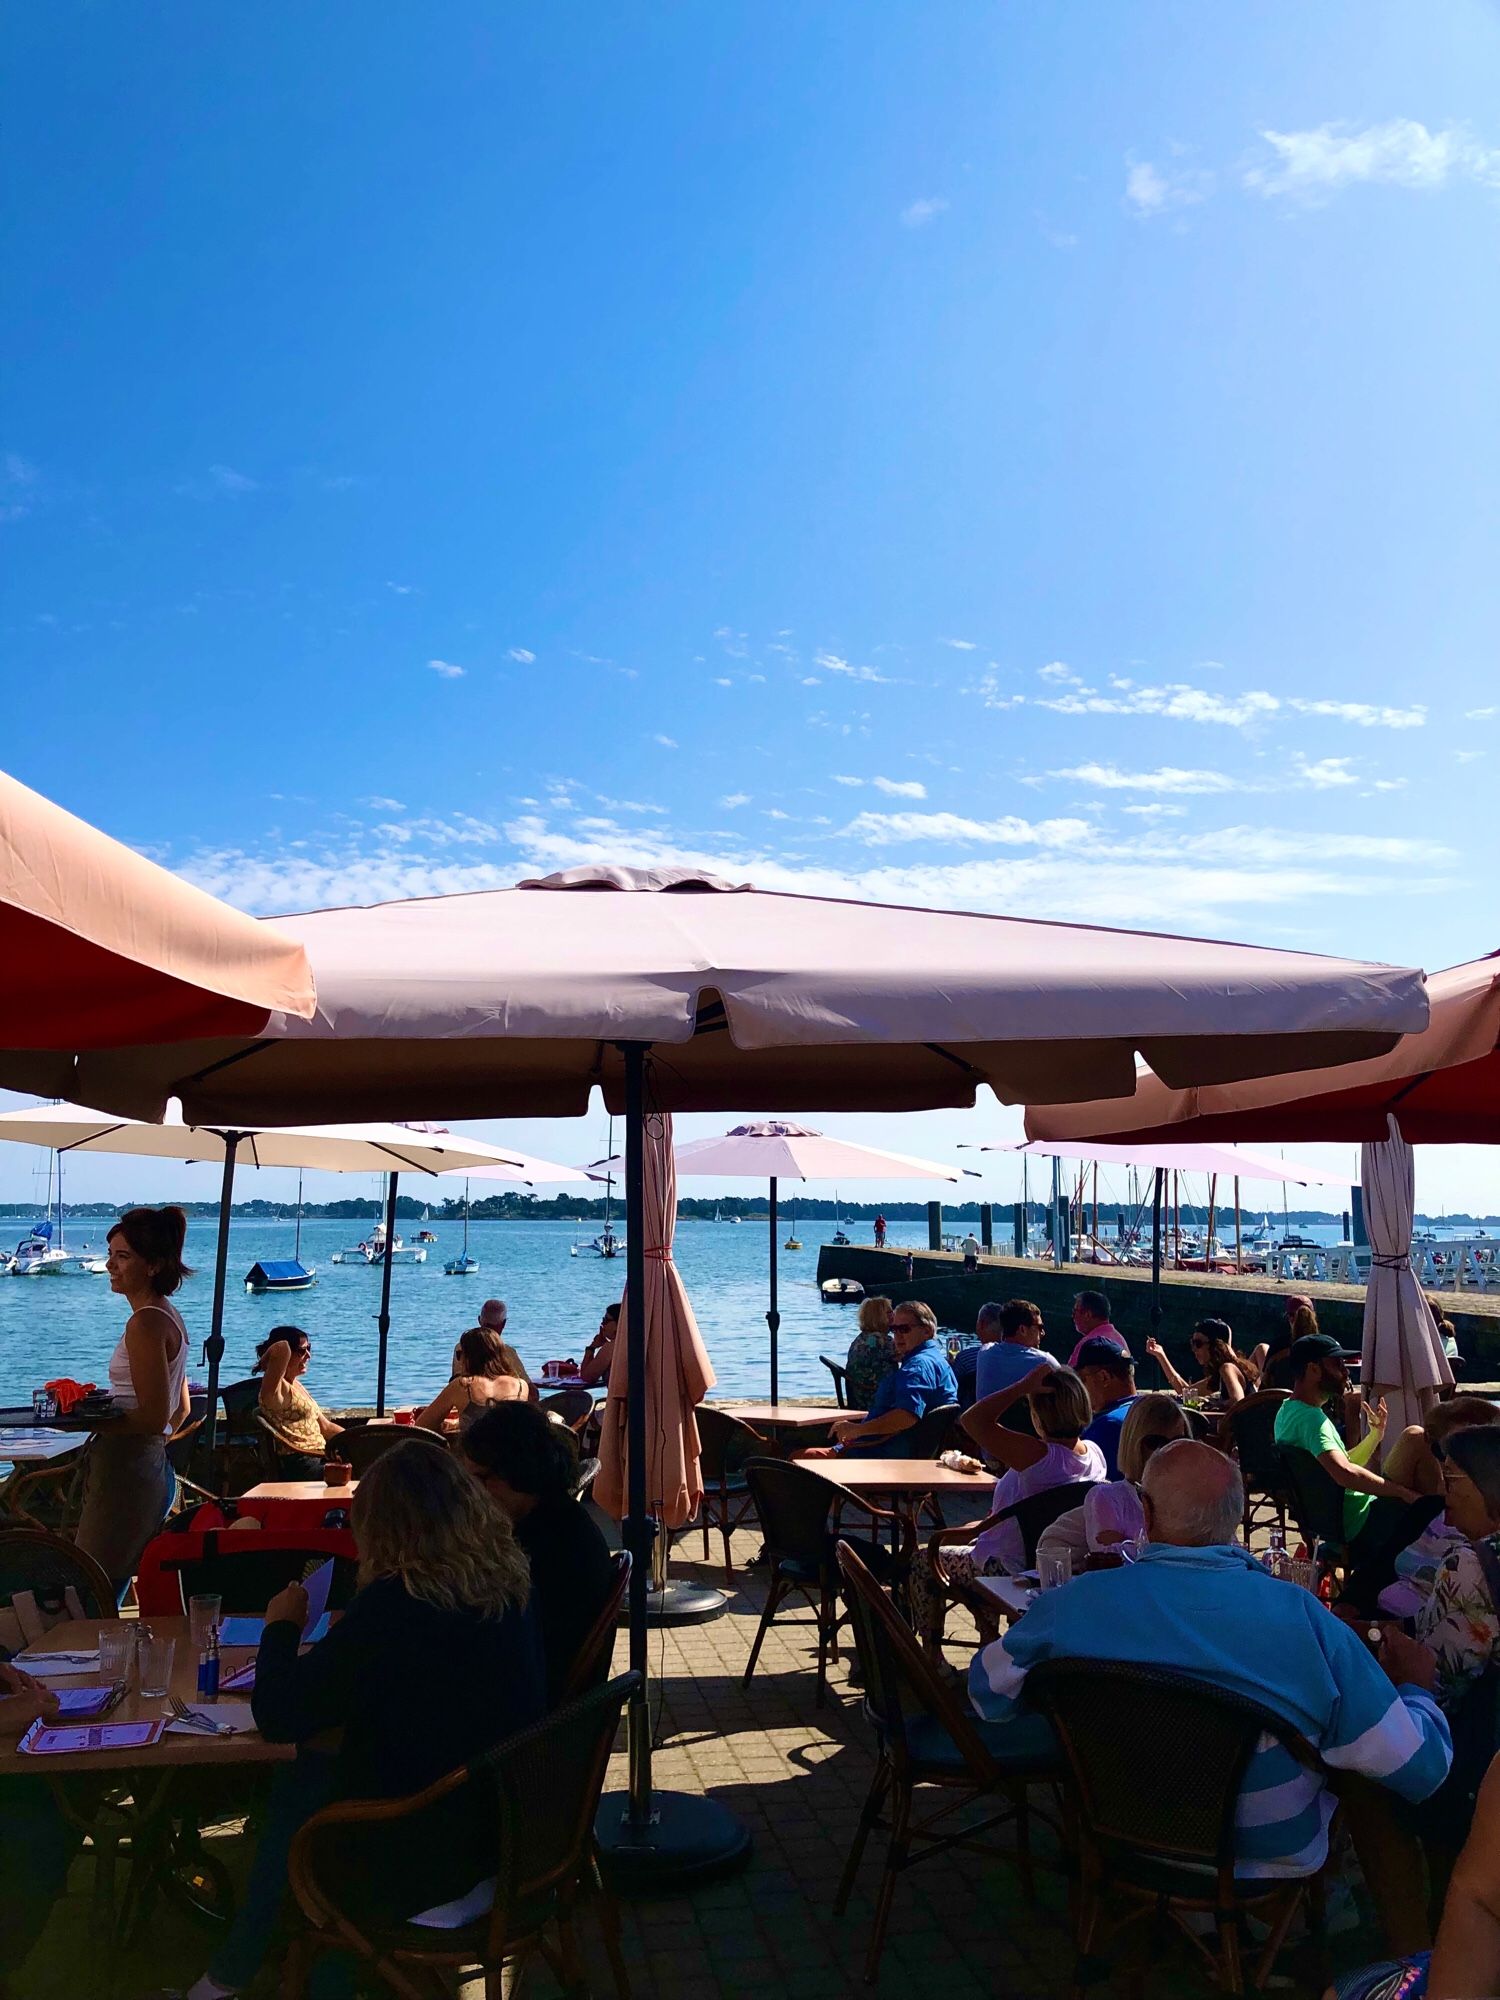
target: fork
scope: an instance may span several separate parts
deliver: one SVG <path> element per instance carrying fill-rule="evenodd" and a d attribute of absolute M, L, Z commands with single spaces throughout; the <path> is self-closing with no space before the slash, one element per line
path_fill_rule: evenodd
<path fill-rule="evenodd" d="M 191 1708 L 173 1693 L 168 1696 L 169 1707 L 175 1720 L 201 1732 L 218 1737 L 232 1736 L 235 1732 L 229 1725 L 216 1722 L 211 1718 Z"/>

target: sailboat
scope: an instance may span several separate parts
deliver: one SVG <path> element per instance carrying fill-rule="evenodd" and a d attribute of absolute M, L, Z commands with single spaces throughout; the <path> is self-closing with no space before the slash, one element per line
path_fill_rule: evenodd
<path fill-rule="evenodd" d="M 603 1231 L 586 1248 L 601 1257 L 612 1260 L 625 1254 L 626 1244 L 624 1239 L 615 1236 L 612 1229 L 612 1200 L 613 1178 L 608 1169 L 605 1176 L 606 1194 L 606 1208 Z M 609 1159 L 613 1160 L 613 1118 L 609 1123 Z"/>
<path fill-rule="evenodd" d="M 373 1267 L 386 1262 L 386 1226 L 382 1215 L 368 1237 L 353 1246 L 348 1246 L 333 1253 L 331 1262 L 337 1265 L 362 1264 Z M 393 1264 L 421 1264 L 426 1262 L 427 1248 L 420 1242 L 408 1247 L 398 1233 L 392 1241 L 389 1261 Z"/>
<path fill-rule="evenodd" d="M 54 1150 L 48 1165 L 47 1214 L 18 1245 L 10 1261 L 10 1271 L 17 1276 L 60 1275 L 64 1276 L 95 1275 L 105 1272 L 107 1261 L 84 1244 L 79 1252 L 70 1253 L 65 1246 L 65 1223 L 62 1193 L 62 1157 Z M 54 1242 L 53 1203 L 53 1170 L 56 1174 L 56 1238 Z"/>
<path fill-rule="evenodd" d="M 421 1221 L 423 1226 L 416 1231 L 414 1240 L 418 1243 L 432 1245 L 438 1241 L 436 1234 L 427 1226 L 430 1221 L 430 1208 L 424 1205 Z"/>
<path fill-rule="evenodd" d="M 316 1268 L 303 1265 L 300 1258 L 300 1233 L 303 1204 L 303 1174 L 299 1171 L 295 1226 L 294 1255 L 291 1260 L 262 1260 L 253 1265 L 244 1280 L 246 1292 L 254 1295 L 296 1291 L 311 1288 L 316 1281 Z"/>
<path fill-rule="evenodd" d="M 782 1247 L 787 1251 L 794 1252 L 801 1250 L 803 1246 L 797 1235 L 796 1227 L 795 1196 L 789 1205 L 791 1210 L 789 1232 Z"/>
<path fill-rule="evenodd" d="M 445 1263 L 444 1270 L 446 1275 L 470 1275 L 479 1269 L 478 1260 L 470 1256 L 468 1251 L 470 1200 L 469 1193 L 469 1181 L 466 1177 L 464 1191 L 463 1246 L 461 1254 Z"/>

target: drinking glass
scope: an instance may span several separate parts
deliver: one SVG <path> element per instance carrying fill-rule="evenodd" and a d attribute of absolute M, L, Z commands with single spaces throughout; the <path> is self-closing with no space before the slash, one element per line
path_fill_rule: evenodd
<path fill-rule="evenodd" d="M 147 1697 L 163 1697 L 170 1692 L 176 1638 L 142 1635 L 138 1649 L 140 1694 Z"/>
<path fill-rule="evenodd" d="M 39 1424 L 49 1423 L 56 1419 L 58 1412 L 57 1398 L 54 1392 L 48 1389 L 43 1388 L 33 1391 L 32 1402 L 34 1420 Z"/>
<path fill-rule="evenodd" d="M 191 1642 L 195 1656 L 201 1656 L 211 1635 L 221 1623 L 222 1597 L 217 1594 L 203 1594 L 190 1597 L 188 1609 Z"/>
<path fill-rule="evenodd" d="M 1300 1559 L 1288 1557 L 1283 1560 L 1280 1571 L 1282 1578 L 1310 1591 L 1316 1590 L 1317 1574 L 1317 1565 L 1309 1559 Z"/>
<path fill-rule="evenodd" d="M 135 1653 L 137 1629 L 135 1624 L 127 1621 L 112 1621 L 100 1625 L 99 1633 L 100 1678 L 106 1685 L 129 1684 Z"/>
<path fill-rule="evenodd" d="M 1072 1553 L 1070 1549 L 1043 1552 L 1038 1558 L 1039 1588 L 1044 1591 L 1062 1585 L 1072 1579 Z"/>

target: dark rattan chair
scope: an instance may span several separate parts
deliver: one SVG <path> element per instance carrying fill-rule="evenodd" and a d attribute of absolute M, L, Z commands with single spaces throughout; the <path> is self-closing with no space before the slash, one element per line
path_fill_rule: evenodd
<path fill-rule="evenodd" d="M 840 1494 L 841 1502 L 861 1507 L 878 1536 L 881 1525 L 890 1528 L 898 1551 L 893 1557 L 875 1543 L 829 1531 L 833 1488 L 806 1467 L 787 1461 L 764 1458 L 747 1461 L 745 1473 L 765 1539 L 768 1574 L 767 1598 L 749 1654 L 742 1684 L 751 1679 L 767 1632 L 780 1606 L 792 1595 L 802 1595 L 813 1607 L 818 1635 L 816 1706 L 826 1702 L 828 1660 L 838 1658 L 838 1629 L 844 1618 L 840 1608 L 836 1540 L 850 1542 L 873 1569 L 900 1583 L 916 1543 L 911 1523 L 857 1496 Z"/>
<path fill-rule="evenodd" d="M 1289 1391 L 1272 1389 L 1254 1392 L 1229 1410 L 1225 1422 L 1228 1440 L 1240 1466 L 1245 1495 L 1244 1531 L 1248 1540 L 1258 1510 L 1270 1510 L 1280 1527 L 1285 1528 L 1288 1494 L 1286 1475 L 1274 1439 L 1274 1425 L 1279 1408 L 1288 1399 Z"/>
<path fill-rule="evenodd" d="M 944 1564 L 944 1547 L 971 1545 L 983 1533 L 1007 1520 L 1015 1521 L 1021 1533 L 1026 1566 L 1035 1564 L 1037 1544 L 1043 1532 L 1062 1515 L 1084 1504 L 1088 1482 L 1074 1482 L 1034 1493 L 979 1522 L 942 1530 L 929 1538 L 924 1552 L 943 1597 L 966 1606 L 974 1617 L 983 1640 L 995 1636 L 1001 1622 L 995 1602 L 983 1589 L 952 1580 Z"/>
<path fill-rule="evenodd" d="M 410 1440 L 421 1440 L 427 1447 L 447 1449 L 446 1439 L 440 1434 L 415 1425 L 375 1424 L 340 1436 L 334 1441 L 340 1455 L 350 1464 L 354 1478 L 361 1478 L 377 1460 L 387 1452 Z"/>
<path fill-rule="evenodd" d="M 899 1457 L 934 1459 L 953 1443 L 962 1412 L 959 1403 L 947 1403 L 932 1407 L 907 1430 L 899 1434 Z"/>
<path fill-rule="evenodd" d="M 613 1554 L 613 1580 L 594 1624 L 579 1650 L 564 1682 L 561 1698 L 565 1701 L 573 1700 L 602 1684 L 609 1678 L 615 1637 L 628 1590 L 632 1560 L 629 1552 L 621 1550 Z"/>
<path fill-rule="evenodd" d="M 1282 1468 L 1290 1511 L 1309 1552 L 1320 1542 L 1347 1569 L 1350 1560 L 1344 1525 L 1344 1491 L 1332 1478 L 1313 1453 L 1294 1446 L 1276 1446 L 1276 1453 Z"/>
<path fill-rule="evenodd" d="M 83 1494 L 84 1442 L 81 1438 L 79 1450 L 41 1464 L 20 1464 L 0 1485 L 0 1522 L 42 1528 L 58 1534 L 72 1534 L 81 1518 Z"/>
<path fill-rule="evenodd" d="M 544 1413 L 558 1417 L 576 1436 L 585 1427 L 594 1413 L 595 1399 L 591 1391 L 580 1388 L 568 1388 L 541 1398 L 539 1406 Z"/>
<path fill-rule="evenodd" d="M 703 1481 L 701 1521 L 705 1562 L 709 1559 L 711 1532 L 716 1526 L 722 1538 L 726 1581 L 734 1576 L 730 1535 L 754 1510 L 743 1468 L 750 1458 L 771 1455 L 774 1450 L 751 1426 L 705 1404 L 695 1411 L 700 1445 L 700 1469 Z"/>
<path fill-rule="evenodd" d="M 245 1444 L 257 1442 L 255 1418 L 258 1413 L 261 1379 L 258 1375 L 238 1382 L 219 1386 L 219 1396 L 224 1414 L 221 1442 L 228 1444 Z"/>
<path fill-rule="evenodd" d="M 630 1996 L 614 1903 L 599 1881 L 593 1850 L 593 1823 L 622 1708 L 638 1683 L 629 1673 L 595 1689 L 410 1798 L 392 1801 L 345 1801 L 320 1811 L 297 1832 L 290 1854 L 289 1884 L 308 1928 L 292 1940 L 282 1990 L 301 1994 L 314 1961 L 325 1951 L 354 1953 L 364 1973 L 404 2000 L 427 2000 L 464 1968 L 482 1967 L 487 1995 L 499 1996 L 505 1967 L 513 1968 L 517 1984 L 531 1958 L 540 1954 L 566 1992 L 588 1990 L 573 1926 L 580 1893 L 589 1885 L 599 1899 L 606 1946 L 620 2000 Z M 357 1896 L 359 1847 L 371 1838 L 418 1841 L 423 1813 L 471 1786 L 493 1820 L 498 1860 L 492 1908 L 459 1929 L 442 1930 L 396 1921 Z"/>
<path fill-rule="evenodd" d="M 837 1552 L 865 1685 L 865 1712 L 877 1732 L 879 1761 L 835 1899 L 835 1912 L 844 1913 L 870 1833 L 883 1826 L 889 1836 L 864 1971 L 866 1984 L 876 1979 L 898 1874 L 914 1862 L 958 1848 L 994 1851 L 986 1836 L 1003 1823 L 1015 1825 L 1015 1857 L 1028 1898 L 1033 1895 L 1028 1787 L 1058 1780 L 1063 1767 L 1050 1727 L 1033 1716 L 1007 1724 L 979 1723 L 947 1678 L 935 1671 L 869 1569 L 844 1541 Z M 936 1809 L 920 1817 L 915 1813 L 917 1787 L 939 1787 Z M 1001 1807 L 976 1820 L 969 1809 L 983 1801 Z"/>
<path fill-rule="evenodd" d="M 168 1561 L 162 1566 L 177 1573 L 184 1611 L 193 1595 L 219 1595 L 224 1614 L 262 1614 L 271 1597 L 290 1582 L 299 1582 L 326 1559 L 326 1532 L 311 1543 L 293 1532 L 229 1530 L 205 1534 L 201 1552 Z M 332 1609 L 344 1609 L 357 1589 L 357 1563 L 349 1556 L 336 1554 L 328 1602 Z"/>
<path fill-rule="evenodd" d="M 1075 1910 L 1080 1985 L 1106 1937 L 1106 1901 L 1122 1912 L 1109 1930 L 1172 1919 L 1228 1991 L 1244 1992 L 1244 1918 L 1252 1912 L 1269 1927 L 1253 1976 L 1256 1988 L 1264 1985 L 1294 1915 L 1311 1888 L 1315 1916 L 1320 1919 L 1322 1867 L 1294 1879 L 1241 1876 L 1235 1870 L 1236 1813 L 1242 1781 L 1261 1735 L 1269 1732 L 1302 1763 L 1316 1766 L 1316 1755 L 1282 1718 L 1240 1694 L 1173 1670 L 1117 1661 L 1082 1658 L 1044 1662 L 1026 1676 L 1026 1699 L 1053 1722 L 1068 1768 L 1067 1797 L 1076 1823 L 1081 1880 Z M 1212 1939 L 1200 1936 L 1186 1919 L 1204 1911 L 1215 1920 Z M 1145 1944 L 1155 1957 L 1157 1942 L 1149 1930 Z"/>
<path fill-rule="evenodd" d="M 841 1409 L 847 1408 L 847 1363 L 825 1355 L 820 1355 L 819 1359 L 832 1375 L 837 1407 Z"/>
<path fill-rule="evenodd" d="M 116 1616 L 114 1591 L 100 1566 L 73 1542 L 37 1527 L 0 1526 L 0 1609 L 10 1614 L 17 1594 L 29 1594 L 35 1605 L 36 1632 L 20 1630 L 12 1634 L 9 1650 L 19 1651 L 52 1625 L 76 1618 L 108 1619 Z"/>

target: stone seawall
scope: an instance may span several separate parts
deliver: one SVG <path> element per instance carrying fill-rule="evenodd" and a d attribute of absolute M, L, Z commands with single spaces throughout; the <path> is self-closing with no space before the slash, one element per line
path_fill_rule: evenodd
<path fill-rule="evenodd" d="M 1150 1270 L 1047 1263 L 986 1254 L 977 1273 L 965 1273 L 960 1254 L 913 1251 L 913 1277 L 906 1279 L 906 1250 L 824 1244 L 819 1251 L 817 1278 L 848 1277 L 895 1300 L 926 1300 L 945 1328 L 971 1330 L 981 1303 L 1019 1296 L 1035 1301 L 1047 1321 L 1050 1351 L 1063 1356 L 1072 1344 L 1070 1312 L 1074 1294 L 1083 1287 L 1103 1289 L 1111 1298 L 1115 1321 L 1140 1359 L 1149 1331 Z M 1163 1271 L 1160 1338 L 1178 1368 L 1185 1371 L 1190 1360 L 1188 1336 L 1197 1319 L 1216 1315 L 1231 1324 L 1237 1348 L 1246 1353 L 1271 1333 L 1283 1315 L 1287 1293 L 1301 1291 L 1314 1298 L 1321 1326 L 1357 1351 L 1362 1341 L 1363 1288 L 1317 1283 L 1294 1284 L 1258 1276 L 1224 1276 Z M 1500 1294 L 1439 1294 L 1455 1329 L 1469 1380 L 1500 1378 Z"/>

